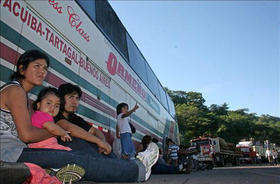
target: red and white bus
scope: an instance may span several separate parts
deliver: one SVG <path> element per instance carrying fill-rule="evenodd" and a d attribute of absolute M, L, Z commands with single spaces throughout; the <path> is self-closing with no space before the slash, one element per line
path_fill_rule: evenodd
<path fill-rule="evenodd" d="M 0 66 L 1 74 L 0 81 L 2 85 L 8 81 L 10 74 L 14 71 L 16 62 L 20 54 L 29 49 L 38 49 L 47 53 L 50 59 L 50 66 L 48 76 L 42 85 L 58 87 L 62 83 L 69 82 L 79 85 L 83 92 L 78 112 L 86 120 L 103 131 L 108 141 L 112 142 L 115 136 L 116 118 L 115 108 L 119 102 L 126 102 L 131 107 L 137 102 L 141 107 L 130 117 L 137 131 L 132 138 L 136 143 L 141 141 L 142 137 L 147 134 L 158 139 L 161 144 L 165 137 L 169 137 L 178 143 L 179 139 L 178 126 L 176 122 L 174 104 L 162 86 L 149 65 L 107 1 L 101 1 L 69 0 L 65 1 L 53 0 L 0 0 L 0 34 L 1 62 Z M 30 92 L 29 97 L 33 101 L 41 88 L 39 87 Z"/>

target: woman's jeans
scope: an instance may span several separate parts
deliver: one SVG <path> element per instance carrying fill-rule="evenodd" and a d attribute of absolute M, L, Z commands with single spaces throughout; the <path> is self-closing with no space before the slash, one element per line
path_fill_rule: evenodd
<path fill-rule="evenodd" d="M 72 141 L 70 142 L 64 142 L 59 139 L 58 142 L 61 145 L 69 147 L 73 150 L 78 151 L 85 152 L 89 154 L 93 157 L 102 158 L 117 158 L 117 156 L 112 152 L 108 155 L 104 155 L 103 153 L 99 153 L 98 146 L 96 144 L 88 142 L 84 140 L 74 137 L 72 137 Z"/>
<path fill-rule="evenodd" d="M 86 171 L 85 175 L 85 179 L 98 182 L 134 182 L 139 181 L 138 174 L 139 176 L 139 163 L 134 161 L 128 160 L 122 160 L 113 158 L 99 157 L 95 157 L 85 152 L 77 151 L 74 150 L 70 151 L 49 149 L 37 148 L 24 148 L 23 152 L 17 162 L 28 162 L 36 164 L 44 168 L 60 168 L 68 164 L 76 164 L 82 166 Z"/>
<path fill-rule="evenodd" d="M 163 159 L 161 158 L 159 158 L 157 162 L 152 168 L 152 174 L 177 174 L 179 171 L 178 167 L 176 167 L 172 165 L 167 165 Z"/>
<path fill-rule="evenodd" d="M 132 140 L 132 134 L 127 132 L 128 133 L 124 133 L 120 134 L 121 143 L 122 155 L 127 155 L 131 157 L 134 157 L 136 152 L 135 153 L 135 148 L 133 143 Z"/>

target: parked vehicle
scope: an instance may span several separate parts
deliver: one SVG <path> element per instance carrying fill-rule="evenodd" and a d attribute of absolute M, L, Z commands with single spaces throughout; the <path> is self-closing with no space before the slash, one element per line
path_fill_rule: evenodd
<path fill-rule="evenodd" d="M 201 137 L 191 140 L 191 142 L 192 146 L 196 146 L 199 152 L 198 156 L 198 160 L 207 164 L 207 168 L 212 168 L 216 165 L 217 166 L 224 166 L 227 164 L 235 165 L 239 165 L 240 164 L 240 160 L 238 159 L 242 156 L 241 154 L 232 143 L 228 143 L 223 139 L 219 137 L 214 138 L 208 137 Z"/>
<path fill-rule="evenodd" d="M 257 153 L 253 148 L 253 142 L 251 141 L 244 141 L 240 142 L 235 146 L 240 149 L 242 153 L 242 157 L 240 158 L 240 162 L 243 163 L 248 163 L 255 164 L 257 159 L 257 154 L 255 153 Z"/>

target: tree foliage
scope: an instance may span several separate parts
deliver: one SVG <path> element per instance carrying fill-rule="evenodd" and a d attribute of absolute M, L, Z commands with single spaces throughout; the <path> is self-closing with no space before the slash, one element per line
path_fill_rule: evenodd
<path fill-rule="evenodd" d="M 238 143 L 242 139 L 247 139 L 254 138 L 254 139 L 262 142 L 267 139 L 280 146 L 280 118 L 267 115 L 258 116 L 254 113 L 248 113 L 249 110 L 245 108 L 236 110 L 229 110 L 229 107 L 227 103 L 221 105 L 213 104 L 208 107 L 204 104 L 205 100 L 200 92 L 173 91 L 166 88 L 167 91 L 175 104 L 176 114 L 180 132 L 180 139 L 183 144 L 194 138 L 205 134 L 224 138 L 227 142 Z"/>

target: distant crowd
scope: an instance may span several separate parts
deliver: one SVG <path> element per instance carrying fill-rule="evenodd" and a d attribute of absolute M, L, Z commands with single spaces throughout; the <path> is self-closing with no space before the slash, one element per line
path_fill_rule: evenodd
<path fill-rule="evenodd" d="M 266 154 L 265 155 L 267 159 L 269 164 L 272 165 L 279 165 L 280 161 L 280 150 L 276 150 L 275 148 L 271 149 L 267 149 L 266 152 Z"/>

